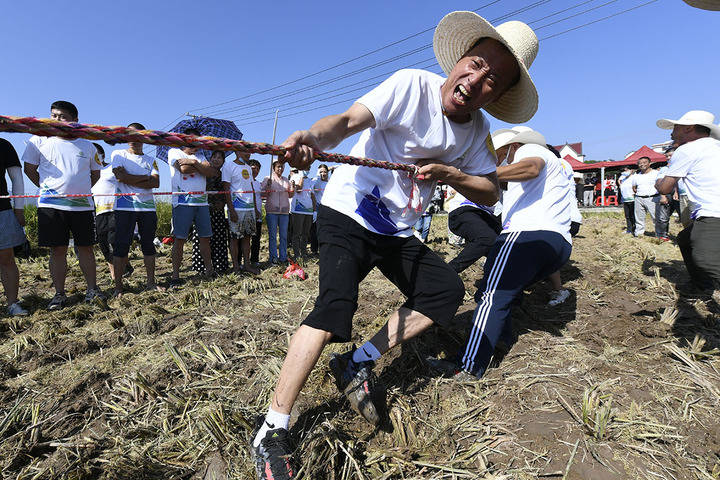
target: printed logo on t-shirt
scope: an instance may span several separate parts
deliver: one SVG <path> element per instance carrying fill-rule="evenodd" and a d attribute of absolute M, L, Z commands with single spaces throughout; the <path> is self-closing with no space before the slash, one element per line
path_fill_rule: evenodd
<path fill-rule="evenodd" d="M 487 147 L 490 153 L 497 159 L 497 154 L 494 148 L 493 142 L 490 134 L 488 134 L 485 141 Z"/>
<path fill-rule="evenodd" d="M 242 172 L 242 176 L 245 180 L 249 179 L 250 176 L 249 172 L 245 169 L 243 169 Z"/>
<path fill-rule="evenodd" d="M 384 234 L 392 235 L 400 231 L 395 223 L 391 220 L 390 211 L 381 199 L 379 188 L 377 184 L 373 189 L 371 194 L 365 195 L 363 199 L 357 207 L 356 212 L 378 232 Z"/>
<path fill-rule="evenodd" d="M 43 184 L 40 189 L 40 193 L 39 206 L 53 206 L 76 207 L 89 207 L 90 205 L 87 197 L 47 197 L 50 195 L 60 195 L 57 190 L 47 187 L 47 185 Z"/>

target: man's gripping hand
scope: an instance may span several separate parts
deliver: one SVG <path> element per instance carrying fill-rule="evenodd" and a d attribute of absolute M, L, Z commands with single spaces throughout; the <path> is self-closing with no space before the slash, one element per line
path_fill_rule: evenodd
<path fill-rule="evenodd" d="M 436 161 L 431 159 L 423 159 L 415 163 L 418 168 L 418 180 L 435 181 L 443 181 L 447 183 L 458 177 L 461 172 L 456 168 Z"/>
<path fill-rule="evenodd" d="M 303 170 L 307 170 L 314 161 L 314 152 L 321 150 L 318 145 L 318 139 L 308 130 L 299 130 L 290 135 L 281 145 L 287 149 L 283 159 L 293 167 Z"/>

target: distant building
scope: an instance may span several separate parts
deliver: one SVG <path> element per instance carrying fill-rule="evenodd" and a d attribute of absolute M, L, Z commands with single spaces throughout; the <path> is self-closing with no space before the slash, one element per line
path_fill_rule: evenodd
<path fill-rule="evenodd" d="M 568 155 L 580 162 L 584 162 L 585 156 L 582 152 L 582 142 L 577 142 L 575 143 L 568 143 L 561 145 L 554 146 L 560 153 L 561 158 L 565 158 Z"/>

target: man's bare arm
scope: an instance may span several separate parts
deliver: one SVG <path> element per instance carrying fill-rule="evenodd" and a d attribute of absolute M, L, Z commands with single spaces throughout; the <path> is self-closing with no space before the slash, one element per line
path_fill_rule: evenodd
<path fill-rule="evenodd" d="M 416 163 L 419 168 L 419 175 L 425 180 L 440 180 L 446 183 L 452 187 L 458 192 L 474 203 L 484 205 L 493 205 L 499 200 L 499 189 L 497 177 L 495 172 L 485 175 L 469 175 L 452 166 L 430 160 L 422 160 Z"/>
<path fill-rule="evenodd" d="M 511 182 L 509 181 L 520 182 L 530 180 L 538 177 L 540 173 L 545 166 L 545 160 L 539 157 L 529 157 L 516 161 L 509 165 L 500 167 L 497 168 L 497 177 L 500 182 Z"/>
<path fill-rule="evenodd" d="M 26 162 L 24 165 L 24 172 L 25 174 L 35 186 L 39 187 L 39 178 L 38 165 L 32 164 Z"/>
<path fill-rule="evenodd" d="M 672 193 L 675 189 L 677 185 L 678 181 L 678 177 L 663 176 L 665 177 L 657 180 L 655 184 L 656 189 L 660 194 L 665 195 Z"/>

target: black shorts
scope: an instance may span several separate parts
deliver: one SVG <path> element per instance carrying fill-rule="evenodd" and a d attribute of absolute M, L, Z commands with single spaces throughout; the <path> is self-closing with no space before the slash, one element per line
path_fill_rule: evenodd
<path fill-rule="evenodd" d="M 155 211 L 129 211 L 117 210 L 114 212 L 116 229 L 115 238 L 113 245 L 113 252 L 114 256 L 123 258 L 128 256 L 129 251 L 133 238 L 135 226 L 137 223 L 142 253 L 145 257 L 155 255 L 156 251 L 154 242 L 157 225 L 157 216 Z"/>
<path fill-rule="evenodd" d="M 113 261 L 111 248 L 115 240 L 115 219 L 114 212 L 111 211 L 95 216 L 95 221 L 97 242 L 99 246 L 104 258 L 108 263 L 112 263 Z"/>
<path fill-rule="evenodd" d="M 71 232 L 76 246 L 92 246 L 95 242 L 95 222 L 93 216 L 93 211 L 68 211 L 44 207 L 37 208 L 38 226 L 38 245 L 48 247 L 68 246 Z"/>
<path fill-rule="evenodd" d="M 401 237 L 383 235 L 368 231 L 351 218 L 328 207 L 320 205 L 318 210 L 317 229 L 320 256 L 319 267 L 319 293 L 313 310 L 303 322 L 304 325 L 333 333 L 333 342 L 350 341 L 352 329 L 352 318 L 357 308 L 359 284 L 375 266 L 408 298 L 402 306 L 423 314 L 439 325 L 447 325 L 453 318 L 464 297 L 464 286 L 458 275 L 435 253 L 413 236 Z"/>

